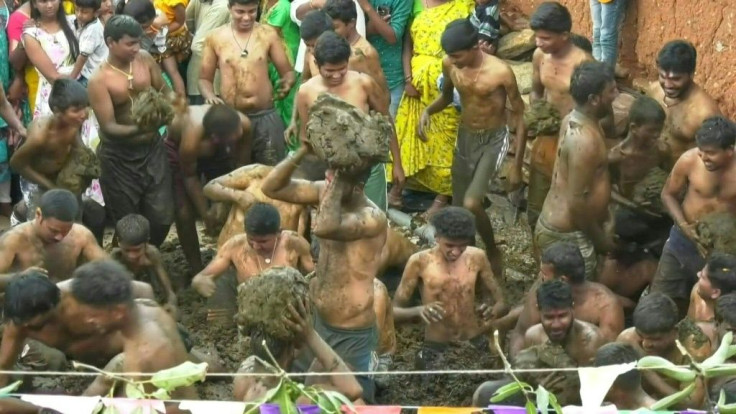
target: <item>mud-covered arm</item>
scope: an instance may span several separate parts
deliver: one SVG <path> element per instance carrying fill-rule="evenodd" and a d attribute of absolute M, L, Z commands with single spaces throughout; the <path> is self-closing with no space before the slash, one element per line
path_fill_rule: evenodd
<path fill-rule="evenodd" d="M 386 116 L 390 116 L 389 109 L 389 100 L 390 96 L 384 92 L 376 81 L 369 77 L 368 76 L 369 92 L 369 107 Z M 394 168 L 398 174 L 399 170 L 402 179 L 404 177 L 403 166 L 400 153 L 400 148 L 398 142 L 395 128 L 393 122 L 391 125 L 391 133 L 389 139 L 389 146 Z"/>
<path fill-rule="evenodd" d="M 57 187 L 50 179 L 33 167 L 33 161 L 37 159 L 43 152 L 48 145 L 47 138 L 47 130 L 43 125 L 45 122 L 41 119 L 36 119 L 31 124 L 26 142 L 15 151 L 10 160 L 10 167 L 25 179 L 40 186 L 45 189 L 53 189 Z M 29 212 L 30 215 L 36 212 Z"/>
<path fill-rule="evenodd" d="M 509 352 L 511 358 L 514 358 L 520 351 L 524 349 L 524 340 L 526 332 L 530 327 L 539 322 L 540 318 L 537 308 L 536 297 L 536 292 L 537 286 L 533 286 L 531 290 L 527 293 L 524 305 L 517 321 L 516 327 L 512 330 L 510 335 Z"/>
<path fill-rule="evenodd" d="M 80 225 L 76 225 L 81 231 L 81 236 L 83 239 L 83 248 L 82 255 L 87 262 L 101 260 L 105 260 L 111 258 L 108 254 L 98 243 L 93 233 L 85 227 Z"/>
<path fill-rule="evenodd" d="M 615 341 L 619 334 L 623 331 L 625 318 L 622 304 L 619 301 L 617 296 L 610 291 L 610 296 L 600 305 L 600 317 L 598 325 L 600 332 L 600 334 L 606 341 L 611 342 Z"/>
<path fill-rule="evenodd" d="M 537 48 L 534 53 L 532 63 L 533 63 L 532 82 L 532 89 L 529 98 L 531 103 L 538 100 L 544 99 L 545 88 L 541 80 L 541 62 L 543 58 L 544 53 L 541 49 Z"/>
<path fill-rule="evenodd" d="M 454 85 L 451 79 L 450 72 L 450 64 L 449 59 L 445 58 L 442 63 L 443 75 L 443 84 L 441 93 L 425 110 L 428 115 L 432 115 L 443 110 L 453 102 Z"/>
<path fill-rule="evenodd" d="M 198 85 L 202 97 L 206 100 L 211 100 L 217 97 L 214 91 L 214 78 L 217 67 L 218 57 L 213 44 L 213 39 L 214 33 L 207 36 L 204 42 L 204 46 L 202 52 L 202 57 Z"/>
<path fill-rule="evenodd" d="M 166 301 L 170 304 L 176 305 L 176 295 L 174 292 L 170 278 L 163 264 L 163 261 L 159 250 L 150 244 L 147 252 L 148 256 L 157 278 L 166 292 Z"/>
<path fill-rule="evenodd" d="M 328 378 L 331 385 L 335 387 L 335 390 L 341 393 L 351 401 L 355 401 L 362 396 L 362 388 L 354 375 L 345 375 L 343 374 L 352 372 L 344 361 L 321 337 L 316 331 L 312 330 L 306 339 L 307 345 L 314 354 L 316 359 L 321 366 L 319 372 L 334 373 L 340 373 L 344 375 L 339 375 L 319 376 L 322 378 Z"/>
<path fill-rule="evenodd" d="M 267 175 L 262 184 L 261 190 L 267 197 L 286 202 L 305 205 L 315 205 L 319 204 L 319 197 L 322 186 L 322 182 L 312 182 L 305 180 L 293 179 L 292 176 L 299 164 L 307 153 L 308 149 L 306 145 L 302 145 L 295 155 L 282 161 Z"/>
<path fill-rule="evenodd" d="M 393 314 L 395 323 L 415 322 L 419 320 L 423 305 L 408 307 L 412 296 L 418 285 L 423 267 L 421 256 L 417 254 L 411 256 L 405 267 L 400 283 L 396 290 L 393 301 Z"/>
<path fill-rule="evenodd" d="M 504 316 L 508 311 L 508 306 L 505 301 L 505 296 L 503 287 L 498 282 L 492 270 L 491 265 L 485 253 L 481 253 L 479 258 L 480 264 L 480 270 L 479 275 L 484 287 L 491 295 L 494 301 L 493 312 L 492 317 L 495 319 Z"/>
<path fill-rule="evenodd" d="M 291 242 L 294 250 L 298 255 L 298 262 L 297 264 L 298 268 L 302 274 L 307 275 L 315 270 L 315 265 L 311 253 L 309 242 L 301 236 L 294 234 L 291 239 Z"/>
<path fill-rule="evenodd" d="M 278 72 L 280 77 L 279 84 L 278 93 L 285 96 L 294 85 L 296 81 L 296 73 L 288 57 L 285 44 L 274 29 L 271 45 L 269 50 L 269 54 L 271 61 Z"/>
<path fill-rule="evenodd" d="M 203 218 L 207 217 L 207 202 L 204 195 L 199 175 L 197 174 L 199 147 L 205 131 L 201 125 L 194 125 L 187 116 L 183 122 L 181 140 L 179 149 L 180 163 L 184 184 L 185 190 L 194 207 L 197 214 Z"/>
<path fill-rule="evenodd" d="M 689 182 L 688 177 L 694 163 L 697 159 L 697 154 L 693 152 L 687 152 L 677 160 L 662 190 L 661 197 L 662 202 L 666 210 L 676 225 L 682 228 L 687 227 L 689 224 L 685 218 L 681 203 L 681 195 L 687 187 Z"/>
<path fill-rule="evenodd" d="M 85 390 L 82 394 L 82 396 L 102 396 L 108 394 L 116 385 L 116 381 L 105 375 L 98 375 L 95 379 Z M 120 353 L 110 360 L 103 369 L 105 372 L 114 373 L 122 372 L 123 367 L 124 354 Z"/>
<path fill-rule="evenodd" d="M 4 324 L 4 329 L 2 335 L 2 340 L 0 343 L 0 370 L 5 371 L 12 370 L 15 363 L 20 355 L 23 348 L 26 337 L 25 332 L 11 321 L 9 321 Z M 8 375 L 4 374 L 0 374 L 0 386 L 4 386 L 8 384 Z"/>
<path fill-rule="evenodd" d="M 238 169 L 232 172 L 214 179 L 205 185 L 203 189 L 204 196 L 213 201 L 220 202 L 229 202 L 236 203 L 241 207 L 245 209 L 257 200 L 247 189 L 252 181 L 248 174 L 244 173 L 242 169 Z"/>
<path fill-rule="evenodd" d="M 231 238 L 218 250 L 217 254 L 205 268 L 194 277 L 207 277 L 213 279 L 218 277 L 228 269 L 232 261 L 232 256 L 233 246 L 237 240 L 232 238 Z"/>
<path fill-rule="evenodd" d="M 523 164 L 524 152 L 526 145 L 527 133 L 524 118 L 525 105 L 520 94 L 515 74 L 510 67 L 507 67 L 507 73 L 505 79 L 504 86 L 507 96 L 512 108 L 511 121 L 515 128 L 516 139 L 514 141 L 516 145 L 515 150 L 515 154 L 514 167 L 520 175 Z"/>
<path fill-rule="evenodd" d="M 350 191 L 349 184 L 344 183 L 338 175 L 328 186 L 316 217 L 313 233 L 317 237 L 329 240 L 342 241 L 353 241 L 377 236 L 382 232 L 386 233 L 387 219 L 384 213 L 377 208 L 366 207 L 357 212 L 343 213 L 342 208 L 342 199 L 345 192 Z"/>

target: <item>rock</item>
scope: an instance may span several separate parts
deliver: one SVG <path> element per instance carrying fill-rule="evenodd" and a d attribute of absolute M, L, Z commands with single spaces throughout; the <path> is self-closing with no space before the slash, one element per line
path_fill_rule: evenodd
<path fill-rule="evenodd" d="M 535 48 L 535 38 L 534 31 L 530 29 L 526 29 L 516 32 L 512 32 L 504 36 L 500 39 L 497 54 L 498 57 L 504 59 L 513 59 Z"/>
<path fill-rule="evenodd" d="M 515 75 L 517 83 L 519 90 L 522 95 L 528 94 L 531 92 L 532 88 L 533 64 L 530 62 L 521 62 L 509 61 L 505 61 L 510 65 Z"/>

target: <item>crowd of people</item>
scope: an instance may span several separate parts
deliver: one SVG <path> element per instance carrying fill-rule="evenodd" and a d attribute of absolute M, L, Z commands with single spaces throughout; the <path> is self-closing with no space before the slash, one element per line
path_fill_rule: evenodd
<path fill-rule="evenodd" d="M 174 224 L 191 279 L 183 281 L 207 299 L 207 321 L 231 326 L 238 309 L 238 286 L 272 268 L 292 267 L 307 277 L 311 293 L 283 310 L 295 340 L 285 341 L 263 331 L 251 332 L 250 353 L 238 372 L 266 373 L 269 351 L 286 371 L 326 373 L 308 380 L 360 403 L 373 404 L 380 378 L 365 373 L 391 370 L 397 345 L 395 324 L 420 323 L 427 327 L 415 363 L 417 369 L 442 370 L 448 349 L 467 340 L 481 353 L 496 352 L 489 340 L 497 330 L 515 367 L 552 368 L 618 364 L 652 354 L 687 365 L 675 342 L 679 340 L 697 361 L 709 357 L 736 323 L 736 251 L 718 251 L 700 237 L 698 223 L 717 213 L 736 222 L 736 125 L 720 113 L 717 102 L 695 82 L 696 48 L 684 39 L 666 42 L 657 56 L 658 81 L 626 102 L 616 83 L 618 30 L 625 0 L 591 1 L 594 41 L 573 33 L 570 11 L 559 2 L 541 2 L 527 21 L 535 36 L 531 94 L 522 96 L 512 65 L 496 56 L 502 34 L 524 25 L 503 14 L 497 0 L 173 0 L 34 0 L 16 5 L 0 2 L 5 29 L 0 36 L 0 116 L 5 122 L 0 143 L 0 210 L 13 225 L 0 236 L 0 289 L 4 294 L 4 325 L 0 347 L 0 369 L 62 370 L 69 358 L 115 371 L 154 372 L 190 360 L 216 362 L 196 351 L 179 319 L 179 288 L 170 278 L 159 248 Z M 379 113 L 392 121 L 384 163 L 350 171 L 329 166 L 306 135 L 311 111 L 326 92 L 367 114 Z M 504 261 L 488 211 L 489 184 L 503 175 L 509 194 L 528 182 L 526 213 L 540 274 L 515 307 L 508 295 Z M 633 370 L 619 377 L 606 397 L 620 409 L 637 409 L 676 392 L 679 385 L 654 372 Z M 431 193 L 435 200 L 421 216 L 435 229 L 433 245 L 422 251 L 388 223 L 388 208 L 401 209 L 410 190 Z M 577 376 L 566 371 L 528 380 L 556 392 L 561 402 L 579 403 Z M 236 377 L 233 399 L 253 402 L 267 393 L 274 377 Z M 655 169 L 667 176 L 659 208 L 636 198 L 636 189 Z M 699 383 L 682 407 L 702 407 L 706 395 L 735 385 L 727 381 Z M 203 264 L 197 219 L 211 235 L 219 235 L 215 258 Z M 487 405 L 493 392 L 510 380 L 502 378 L 480 384 L 472 400 L 477 407 Z M 404 269 L 396 292 L 389 292 L 380 278 L 390 266 Z M 86 388 L 85 395 L 106 395 L 115 384 L 101 376 Z M 173 392 L 173 399 L 197 399 L 194 386 Z M 102 249 L 105 227 L 116 230 L 109 250 Z M 166 122 L 143 122 L 168 107 Z M 22 413 L 21 402 L 0 400 Z"/>

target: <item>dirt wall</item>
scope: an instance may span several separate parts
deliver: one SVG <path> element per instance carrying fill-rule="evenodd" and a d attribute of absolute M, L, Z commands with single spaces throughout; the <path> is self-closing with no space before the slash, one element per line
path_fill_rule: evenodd
<path fill-rule="evenodd" d="M 629 0 L 622 38 L 621 55 L 624 62 L 629 65 L 635 65 L 638 73 L 642 73 L 652 80 L 656 79 L 655 59 L 659 49 L 665 42 L 679 38 L 687 39 L 694 44 L 698 52 L 696 79 L 719 103 L 723 111 L 732 119 L 736 118 L 736 4 L 731 0 Z M 573 17 L 573 31 L 591 37 L 591 26 L 589 0 L 559 0 L 568 7 Z M 529 15 L 542 0 L 504 0 L 507 4 Z"/>

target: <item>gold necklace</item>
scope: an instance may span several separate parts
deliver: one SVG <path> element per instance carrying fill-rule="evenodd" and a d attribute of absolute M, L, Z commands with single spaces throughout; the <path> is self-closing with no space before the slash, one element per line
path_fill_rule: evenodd
<path fill-rule="evenodd" d="M 483 67 L 484 59 L 485 61 L 485 56 L 484 52 L 480 52 L 484 54 L 482 54 L 482 59 L 480 67 L 479 67 L 473 82 L 474 86 L 476 84 L 480 73 L 481 73 Z"/>
<path fill-rule="evenodd" d="M 132 61 L 129 65 L 129 72 L 126 72 L 120 69 L 109 62 L 109 60 L 106 60 L 106 63 L 114 70 L 126 76 L 126 77 L 128 81 L 128 88 L 129 90 L 133 90 L 133 82 L 132 65 Z"/>
<path fill-rule="evenodd" d="M 275 254 L 275 250 L 280 240 L 281 235 L 279 235 L 276 242 L 273 247 L 271 256 L 270 258 L 266 257 L 263 261 L 269 266 L 272 262 Z M 259 273 L 259 275 L 262 271 L 262 268 L 261 263 L 260 256 L 256 251 L 256 256 Z"/>

